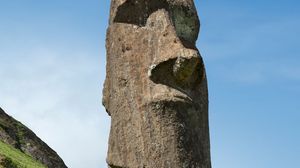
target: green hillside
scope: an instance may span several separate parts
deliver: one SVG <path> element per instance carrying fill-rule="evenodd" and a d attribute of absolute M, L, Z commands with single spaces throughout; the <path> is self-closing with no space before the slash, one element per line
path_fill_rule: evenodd
<path fill-rule="evenodd" d="M 2 141 L 0 144 L 0 162 L 6 162 L 10 161 L 16 164 L 20 168 L 24 168 L 24 167 L 28 168 L 43 167 L 42 165 L 43 163 L 44 167 L 59 168 L 67 168 L 63 161 L 56 152 L 52 149 L 44 142 L 31 130 L 20 122 L 15 119 L 4 112 L 0 106 L 0 141 Z M 8 166 L 8 168 L 13 168 L 13 166 Z M 37 161 L 41 164 L 39 164 L 35 161 Z"/>
<path fill-rule="evenodd" d="M 23 153 L 19 150 L 12 147 L 13 146 L 8 145 L 1 141 L 0 142 L 0 168 L 46 168 L 46 167 L 42 165 L 42 164 L 30 157 L 30 156 Z"/>

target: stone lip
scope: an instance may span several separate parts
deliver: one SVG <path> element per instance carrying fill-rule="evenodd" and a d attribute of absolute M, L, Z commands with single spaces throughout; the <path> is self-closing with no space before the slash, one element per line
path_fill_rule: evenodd
<path fill-rule="evenodd" d="M 13 118 L 7 114 L 0 108 L 0 140 L 10 145 L 24 153 L 29 155 L 40 162 L 46 166 L 50 168 L 67 168 L 67 167 L 63 161 L 53 149 L 52 149 L 44 142 L 38 137 L 37 137 L 35 133 L 18 121 Z"/>

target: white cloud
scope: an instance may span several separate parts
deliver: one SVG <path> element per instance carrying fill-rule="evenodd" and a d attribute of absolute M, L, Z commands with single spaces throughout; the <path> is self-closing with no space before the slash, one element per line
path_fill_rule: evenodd
<path fill-rule="evenodd" d="M 106 154 L 109 128 L 109 118 L 102 106 L 101 100 L 102 88 L 105 72 L 105 62 L 103 54 L 100 58 L 98 53 L 93 53 L 78 51 L 57 51 L 45 48 L 37 48 L 24 53 L 17 51 L 10 53 L 6 53 L 6 58 L 2 57 L 0 64 L 1 69 L 0 76 L 2 81 L 0 84 L 0 106 L 8 113 L 25 124 L 30 128 L 59 154 L 70 168 L 78 168 L 87 167 L 92 168 L 101 167 L 105 167 L 105 158 Z"/>

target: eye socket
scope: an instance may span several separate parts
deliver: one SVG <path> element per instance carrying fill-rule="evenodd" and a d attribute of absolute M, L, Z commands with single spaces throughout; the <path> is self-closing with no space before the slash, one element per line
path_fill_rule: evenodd
<path fill-rule="evenodd" d="M 132 24 L 143 27 L 145 26 L 148 18 L 151 14 L 160 9 L 166 9 L 169 13 L 170 19 L 172 22 L 176 31 L 176 34 L 187 48 L 194 48 L 196 40 L 197 40 L 199 31 L 200 25 L 197 13 L 194 7 L 190 6 L 176 5 L 168 3 L 168 1 L 164 0 L 127 0 L 121 5 L 117 8 L 117 11 L 113 21 L 116 23 Z"/>
<path fill-rule="evenodd" d="M 128 0 L 125 2 L 117 8 L 117 11 L 114 20 L 114 22 L 119 23 L 134 24 L 142 27 L 145 26 L 148 18 L 152 13 L 160 9 L 168 9 L 168 3 L 164 0 Z"/>
<path fill-rule="evenodd" d="M 200 26 L 199 20 L 196 11 L 191 10 L 186 7 L 182 6 L 173 6 L 171 7 L 170 8 L 171 18 L 175 28 L 177 34 L 183 41 L 187 41 L 190 43 L 195 44 L 196 41 L 198 37 Z"/>

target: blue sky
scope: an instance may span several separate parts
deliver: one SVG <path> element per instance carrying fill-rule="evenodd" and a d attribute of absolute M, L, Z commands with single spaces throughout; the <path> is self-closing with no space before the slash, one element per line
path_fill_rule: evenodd
<path fill-rule="evenodd" d="M 300 131 L 299 114 L 300 104 L 297 98 L 300 94 L 300 44 L 298 40 L 300 32 L 299 11 L 300 3 L 295 0 L 267 0 L 261 1 L 239 0 L 220 1 L 222 0 L 206 1 L 202 0 L 196 2 L 201 22 L 201 30 L 197 45 L 205 61 L 208 76 L 210 103 L 210 122 L 212 157 L 213 168 L 265 168 L 300 167 L 298 156 L 300 152 Z M 110 120 L 101 104 L 102 83 L 105 77 L 105 32 L 107 27 L 109 6 L 110 0 L 54 0 L 48 1 L 28 0 L 24 1 L 18 0 L 2 1 L 0 3 L 0 77 L 2 81 L 0 85 L 0 106 L 8 113 L 24 123 L 33 130 L 54 149 L 59 153 L 69 167 L 74 168 L 90 167 L 88 168 L 105 167 L 105 159 Z"/>

